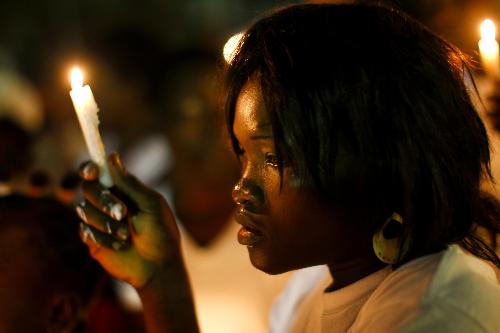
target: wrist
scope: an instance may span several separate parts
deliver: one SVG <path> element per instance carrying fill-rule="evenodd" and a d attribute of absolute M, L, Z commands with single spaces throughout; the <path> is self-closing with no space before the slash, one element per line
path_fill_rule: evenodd
<path fill-rule="evenodd" d="M 185 333 L 198 332 L 197 322 L 194 307 L 193 297 L 191 291 L 189 280 L 182 257 L 174 262 L 170 262 L 158 268 L 147 283 L 142 287 L 137 289 L 138 293 L 143 305 L 143 311 L 148 332 L 180 332 Z"/>
<path fill-rule="evenodd" d="M 172 257 L 167 261 L 157 265 L 146 282 L 136 289 L 140 297 L 149 293 L 156 293 L 176 287 L 182 285 L 189 285 L 189 281 L 182 255 L 180 253 L 177 255 Z"/>

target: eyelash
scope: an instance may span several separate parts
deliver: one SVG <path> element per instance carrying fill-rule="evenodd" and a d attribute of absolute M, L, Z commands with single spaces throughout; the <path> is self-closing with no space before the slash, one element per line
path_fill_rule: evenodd
<path fill-rule="evenodd" d="M 274 168 L 278 168 L 279 164 L 277 155 L 270 153 L 265 153 L 265 161 L 266 165 L 268 165 Z"/>
<path fill-rule="evenodd" d="M 273 168 L 278 168 L 279 166 L 278 159 L 277 155 L 267 152 L 264 159 L 265 164 Z M 245 154 L 245 150 L 238 145 L 235 150 L 235 154 L 237 155 L 238 159 L 241 159 Z"/>

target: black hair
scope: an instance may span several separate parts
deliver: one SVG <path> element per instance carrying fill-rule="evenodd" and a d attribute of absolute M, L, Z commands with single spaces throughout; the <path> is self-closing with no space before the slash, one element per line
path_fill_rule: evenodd
<path fill-rule="evenodd" d="M 14 121 L 8 118 L 0 118 L 0 142 L 2 142 L 2 146 L 0 148 L 0 181 L 6 180 L 12 177 L 16 173 L 20 173 L 27 170 L 31 163 L 32 157 L 32 153 L 30 148 L 33 141 L 33 137 L 30 134 Z M 0 109 L 0 114 L 2 113 Z"/>
<path fill-rule="evenodd" d="M 500 261 L 493 251 L 479 239 L 470 238 L 474 223 L 483 216 L 480 183 L 482 177 L 492 178 L 489 167 L 489 146 L 485 128 L 473 106 L 464 83 L 464 75 L 468 68 L 468 61 L 460 51 L 411 18 L 395 10 L 373 5 L 306 4 L 286 7 L 254 23 L 245 33 L 227 69 L 227 98 L 226 102 L 227 124 L 235 153 L 240 149 L 233 132 L 235 106 L 242 87 L 252 78 L 256 79 L 261 88 L 265 106 L 270 117 L 281 174 L 285 165 L 290 167 L 300 180 L 303 188 L 312 189 L 325 198 L 340 198 L 343 193 L 337 193 L 335 165 L 339 149 L 346 149 L 355 156 L 361 169 L 356 183 L 364 194 L 371 198 L 369 208 L 375 217 L 370 226 L 374 231 L 385 221 L 380 218 L 392 210 L 400 213 L 405 220 L 403 240 L 408 252 L 400 258 L 400 264 L 416 257 L 442 250 L 449 244 L 467 239 L 473 244 L 464 246 L 476 255 L 490 260 L 500 267 Z M 493 220 L 498 232 L 498 219 Z"/>
<path fill-rule="evenodd" d="M 0 230 L 13 225 L 24 228 L 34 234 L 32 245 L 36 248 L 44 262 L 46 281 L 50 281 L 50 286 L 58 290 L 66 292 L 73 292 L 79 297 L 83 309 L 88 306 L 99 288 L 105 276 L 104 271 L 100 265 L 91 258 L 86 247 L 79 238 L 79 219 L 73 208 L 51 197 L 31 197 L 20 194 L 11 194 L 0 198 Z"/>

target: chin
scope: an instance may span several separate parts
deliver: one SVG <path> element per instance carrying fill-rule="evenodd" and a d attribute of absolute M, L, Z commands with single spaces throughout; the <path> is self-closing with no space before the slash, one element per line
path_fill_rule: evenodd
<path fill-rule="evenodd" d="M 253 266 L 259 270 L 271 275 L 276 275 L 284 273 L 296 268 L 287 266 L 282 260 L 276 260 L 278 259 L 273 257 L 265 253 L 259 249 L 251 247 L 248 247 L 248 249 L 250 260 Z"/>

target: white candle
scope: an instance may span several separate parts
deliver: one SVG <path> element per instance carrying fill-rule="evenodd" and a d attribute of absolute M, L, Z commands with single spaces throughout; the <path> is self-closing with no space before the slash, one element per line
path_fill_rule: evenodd
<path fill-rule="evenodd" d="M 100 171 L 100 175 L 99 179 L 102 185 L 109 187 L 114 186 L 111 178 L 107 164 L 106 155 L 104 147 L 99 130 L 98 108 L 91 90 L 88 85 L 83 86 L 83 74 L 78 68 L 74 68 L 71 72 L 71 83 L 72 89 L 70 95 L 76 112 L 91 159 L 98 165 Z"/>
<path fill-rule="evenodd" d="M 483 68 L 487 75 L 496 76 L 500 76 L 499 49 L 499 45 L 495 38 L 496 33 L 496 29 L 495 25 L 491 19 L 487 19 L 482 22 L 481 27 L 481 38 L 478 44 L 479 44 L 480 55 Z"/>

